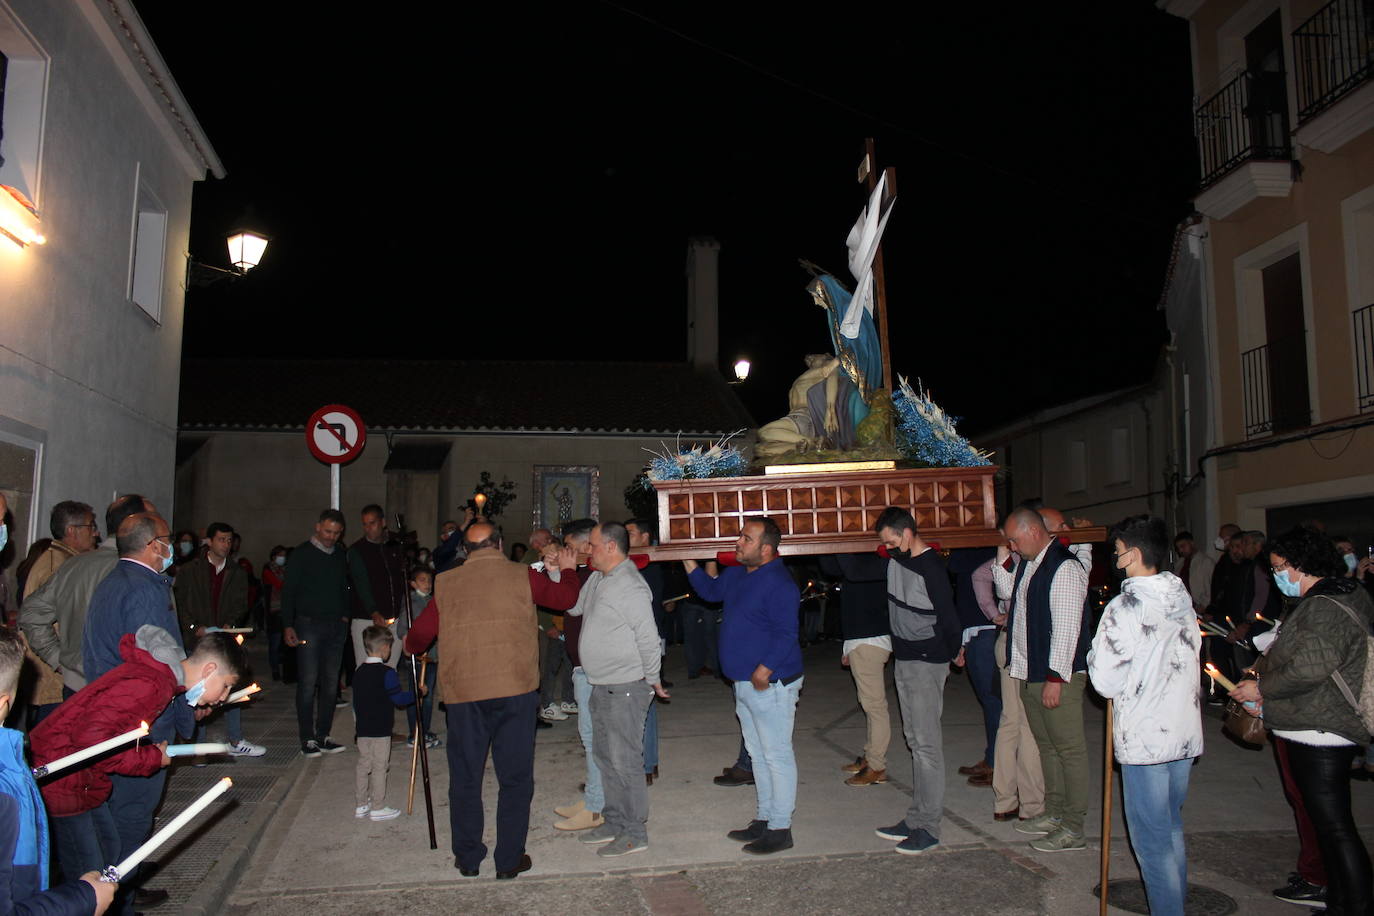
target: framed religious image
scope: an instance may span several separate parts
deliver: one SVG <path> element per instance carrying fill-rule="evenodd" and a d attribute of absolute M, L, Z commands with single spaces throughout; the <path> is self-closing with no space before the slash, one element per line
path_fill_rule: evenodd
<path fill-rule="evenodd" d="M 573 520 L 584 518 L 597 518 L 599 510 L 599 468 L 595 466 L 543 466 L 535 465 L 533 477 L 533 491 L 534 497 L 533 528 L 547 528 L 557 534 L 563 525 Z"/>

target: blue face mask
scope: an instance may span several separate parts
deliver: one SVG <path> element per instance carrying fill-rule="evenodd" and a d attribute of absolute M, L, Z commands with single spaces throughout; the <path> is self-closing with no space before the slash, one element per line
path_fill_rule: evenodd
<path fill-rule="evenodd" d="M 1273 577 L 1277 586 L 1282 594 L 1288 597 L 1299 597 L 1300 593 L 1300 587 L 1297 582 L 1290 580 L 1287 570 L 1280 572 L 1274 572 Z"/>
<path fill-rule="evenodd" d="M 8 529 L 6 524 L 0 524 L 0 551 L 4 550 L 8 541 Z"/>
<path fill-rule="evenodd" d="M 1358 563 L 1357 557 L 1352 553 L 1343 555 L 1343 559 L 1349 572 L 1353 573 L 1357 569 Z"/>
<path fill-rule="evenodd" d="M 188 705 L 195 707 L 205 691 L 206 680 L 202 679 L 186 691 L 185 696 Z"/>
<path fill-rule="evenodd" d="M 160 572 L 164 572 L 172 565 L 174 554 L 174 552 L 170 544 L 167 545 L 168 552 L 166 556 L 162 558 Z"/>

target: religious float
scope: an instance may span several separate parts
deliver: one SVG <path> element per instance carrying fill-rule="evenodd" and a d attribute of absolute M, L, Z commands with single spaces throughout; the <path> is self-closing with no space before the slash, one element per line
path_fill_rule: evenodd
<path fill-rule="evenodd" d="M 873 148 L 870 139 L 859 175 L 869 188 L 869 201 L 847 238 L 848 265 L 857 285 L 852 294 L 833 276 L 803 260 L 813 277 L 806 290 L 827 316 L 834 353 L 806 356 L 806 369 L 789 390 L 789 414 L 758 428 L 753 465 L 729 440 L 656 454 L 646 471 L 645 485 L 653 488 L 657 499 L 659 544 L 651 550 L 653 559 L 697 559 L 731 553 L 746 518 L 766 514 L 781 527 L 783 555 L 871 552 L 879 546 L 873 525 L 886 506 L 902 506 L 911 512 L 925 540 L 944 549 L 1003 544 L 994 492 L 995 467 L 987 453 L 972 447 L 919 383 L 914 389 L 903 377 L 892 391 L 881 239 L 895 199 L 895 173 L 890 167 L 878 178 L 872 170 Z M 1073 542 L 1096 542 L 1106 538 L 1102 527 L 1080 527 L 1067 534 Z"/>

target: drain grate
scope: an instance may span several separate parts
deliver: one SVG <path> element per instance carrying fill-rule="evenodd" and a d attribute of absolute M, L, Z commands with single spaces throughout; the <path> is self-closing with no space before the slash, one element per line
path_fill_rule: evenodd
<path fill-rule="evenodd" d="M 1185 902 L 1185 916 L 1228 916 L 1238 910 L 1237 902 L 1220 891 L 1196 884 L 1190 884 Z M 1139 880 L 1119 879 L 1108 882 L 1108 901 L 1111 906 L 1131 913 L 1150 914 L 1144 884 Z M 1100 897 L 1101 884 L 1093 888 L 1094 896 Z"/>

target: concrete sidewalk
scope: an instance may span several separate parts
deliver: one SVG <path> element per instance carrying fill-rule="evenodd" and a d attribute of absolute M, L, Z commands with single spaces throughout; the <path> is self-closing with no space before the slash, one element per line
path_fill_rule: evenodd
<path fill-rule="evenodd" d="M 838 663 L 839 642 L 806 649 L 807 682 L 798 710 L 795 742 L 800 774 L 794 850 L 762 860 L 745 855 L 723 833 L 746 824 L 755 811 L 752 787 L 721 789 L 710 782 L 736 755 L 739 738 L 729 688 L 713 678 L 688 681 L 676 647 L 666 668 L 674 700 L 661 709 L 661 774 L 651 791 L 650 850 L 640 855 L 607 861 L 569 834 L 552 829 L 554 806 L 576 801 L 585 767 L 574 718 L 538 733 L 536 788 L 527 848 L 535 867 L 516 881 L 495 883 L 490 857 L 479 879 L 460 879 L 450 853 L 445 750 L 430 752 L 439 849 L 429 850 L 423 804 L 417 790 L 415 815 L 381 823 L 353 819 L 353 752 L 309 760 L 297 757 L 287 768 L 301 774 L 251 850 L 251 861 L 217 902 L 237 913 L 289 913 L 307 905 L 313 912 L 567 912 L 580 907 L 597 913 L 891 912 L 894 906 L 953 905 L 968 913 L 1095 912 L 1100 832 L 1099 805 L 1089 811 L 1090 850 L 1046 855 L 1033 852 L 1012 825 L 992 822 L 992 791 L 970 787 L 955 769 L 980 758 L 983 736 L 981 713 L 965 677 L 952 674 L 947 687 L 944 723 L 947 776 L 946 813 L 939 850 L 919 857 L 900 856 L 873 829 L 901 820 L 909 800 L 911 766 L 891 693 L 894 733 L 888 785 L 857 789 L 843 785 L 840 768 L 863 747 L 864 727 L 849 675 Z M 1206 721 L 1207 753 L 1193 772 L 1187 813 L 1192 882 L 1224 892 L 1246 913 L 1300 913 L 1268 893 L 1284 882 L 1297 854 L 1291 818 L 1269 753 L 1241 749 L 1220 736 L 1218 720 Z M 1116 780 L 1112 878 L 1139 878 L 1124 837 Z M 388 803 L 404 809 L 408 753 L 394 744 Z M 1088 739 L 1095 766 L 1093 798 L 1100 798 L 1102 711 L 1088 707 Z M 1354 785 L 1357 821 L 1374 827 L 1374 784 Z M 494 846 L 495 779 L 489 772 L 485 789 L 488 847 Z M 334 729 L 335 740 L 351 739 L 351 712 L 340 709 Z"/>

